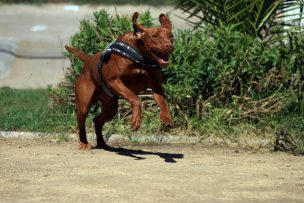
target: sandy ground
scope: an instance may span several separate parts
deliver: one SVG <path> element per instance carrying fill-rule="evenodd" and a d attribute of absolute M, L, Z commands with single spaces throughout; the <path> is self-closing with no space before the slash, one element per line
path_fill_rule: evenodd
<path fill-rule="evenodd" d="M 0 202 L 304 202 L 304 162 L 303 157 L 296 157 L 289 154 L 264 151 L 252 152 L 220 147 L 207 147 L 199 145 L 181 145 L 133 146 L 122 146 L 124 150 L 103 151 L 105 150 L 78 151 L 76 142 L 57 143 L 48 138 L 25 139 L 17 138 L 0 138 Z"/>

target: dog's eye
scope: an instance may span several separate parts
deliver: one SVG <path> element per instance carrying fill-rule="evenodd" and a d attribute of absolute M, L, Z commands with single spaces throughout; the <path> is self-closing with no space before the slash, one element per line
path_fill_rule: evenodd
<path fill-rule="evenodd" d="M 156 39 L 157 37 L 157 35 L 152 35 L 152 37 L 151 35 L 152 39 Z"/>

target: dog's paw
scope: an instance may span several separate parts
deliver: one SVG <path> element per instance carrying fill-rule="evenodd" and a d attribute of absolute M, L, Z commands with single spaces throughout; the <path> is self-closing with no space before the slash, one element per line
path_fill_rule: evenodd
<path fill-rule="evenodd" d="M 133 114 L 130 122 L 130 126 L 132 130 L 137 131 L 140 127 L 142 119 L 141 114 L 136 115 L 138 116 L 133 116 Z"/>
<path fill-rule="evenodd" d="M 85 143 L 81 142 L 79 144 L 79 150 L 91 150 L 92 149 L 92 145 L 88 144 L 90 143 Z"/>
<path fill-rule="evenodd" d="M 162 125 L 163 126 L 171 127 L 170 126 L 172 127 L 173 126 L 173 122 L 171 116 L 169 115 L 170 116 L 165 116 L 161 115 L 160 118 Z"/>
<path fill-rule="evenodd" d="M 173 128 L 173 124 L 171 116 L 169 115 L 163 116 L 165 115 L 161 115 L 160 120 L 161 118 L 161 126 L 160 130 L 166 132 L 171 131 L 169 130 Z"/>
<path fill-rule="evenodd" d="M 171 128 L 173 127 L 173 123 L 171 122 L 162 122 L 161 125 L 162 127 Z"/>
<path fill-rule="evenodd" d="M 140 127 L 140 123 L 135 122 L 135 123 L 130 125 L 132 130 L 137 131 Z"/>
<path fill-rule="evenodd" d="M 160 131 L 164 132 L 168 132 L 173 128 L 173 124 L 171 123 L 161 123 Z"/>

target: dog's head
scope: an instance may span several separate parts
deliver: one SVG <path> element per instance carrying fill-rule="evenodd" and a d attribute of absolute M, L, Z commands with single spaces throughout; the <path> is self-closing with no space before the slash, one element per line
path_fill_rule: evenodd
<path fill-rule="evenodd" d="M 136 11 L 133 15 L 132 20 L 134 30 L 134 34 L 136 38 L 138 47 L 144 55 L 150 59 L 155 60 L 162 66 L 169 65 L 169 58 L 173 51 L 173 40 L 174 40 L 172 32 L 172 26 L 171 22 L 168 17 L 163 14 L 159 15 L 159 19 L 161 26 L 159 27 L 155 27 L 147 28 L 141 25 L 137 24 L 138 13 Z"/>

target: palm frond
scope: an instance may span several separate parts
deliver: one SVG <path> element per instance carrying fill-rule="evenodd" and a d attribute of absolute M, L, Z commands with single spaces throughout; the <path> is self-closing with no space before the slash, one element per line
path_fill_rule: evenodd
<path fill-rule="evenodd" d="M 173 0 L 177 8 L 182 10 L 189 15 L 187 21 L 194 25 L 195 28 L 204 27 L 205 24 L 211 24 L 212 26 L 227 25 L 236 25 L 235 28 L 241 32 L 246 33 L 259 38 L 262 40 L 266 40 L 273 37 L 269 36 L 274 35 L 282 34 L 285 36 L 290 27 L 295 27 L 303 18 L 303 14 L 304 0 L 229 0 Z M 286 20 L 289 16 L 291 20 Z M 195 17 L 196 21 L 193 20 Z M 291 12 L 296 11 L 298 12 Z"/>

